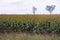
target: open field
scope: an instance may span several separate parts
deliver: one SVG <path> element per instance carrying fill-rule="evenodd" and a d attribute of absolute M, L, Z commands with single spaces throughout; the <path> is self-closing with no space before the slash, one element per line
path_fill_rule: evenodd
<path fill-rule="evenodd" d="M 14 21 L 15 20 L 15 21 L 34 21 L 34 20 L 38 22 L 38 21 L 43 21 L 43 20 L 46 20 L 50 18 L 53 20 L 54 19 L 60 20 L 60 15 L 0 15 L 0 19 L 4 19 L 4 20 L 11 20 L 11 21 Z M 37 20 L 39 20 L 37 21 Z"/>
<path fill-rule="evenodd" d="M 0 15 L 0 40 L 60 40 L 60 15 Z M 50 34 L 51 32 L 51 36 Z M 33 35 L 34 33 L 35 35 Z M 13 31 L 13 32 L 12 33 L 12 31 Z M 2 32 L 2 33 L 1 34 L 1 32 Z M 33 34 L 30 34 L 31 33 Z M 36 33 L 37 33 L 38 34 L 36 34 Z M 58 34 L 58 35 L 57 36 L 57 34 Z"/>

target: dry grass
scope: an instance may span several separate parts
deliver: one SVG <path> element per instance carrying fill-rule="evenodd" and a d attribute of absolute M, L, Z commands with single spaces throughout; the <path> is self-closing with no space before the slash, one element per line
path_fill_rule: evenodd
<path fill-rule="evenodd" d="M 47 19 L 52 18 L 50 19 L 55 19 L 60 20 L 60 15 L 0 15 L 0 19 L 8 20 L 13 21 L 35 21 L 39 22 L 40 21 L 45 21 Z M 37 21 L 37 20 L 38 20 L 39 21 Z"/>
<path fill-rule="evenodd" d="M 51 35 L 40 35 L 42 34 L 36 35 L 32 35 L 28 34 L 28 35 L 24 33 L 25 34 L 21 33 L 10 33 L 8 34 L 0 34 L 0 40 L 60 40 L 60 36 L 54 35 L 55 34 Z"/>

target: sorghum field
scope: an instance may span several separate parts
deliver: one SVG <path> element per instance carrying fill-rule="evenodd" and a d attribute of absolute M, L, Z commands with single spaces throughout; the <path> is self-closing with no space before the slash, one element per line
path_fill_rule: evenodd
<path fill-rule="evenodd" d="M 60 15 L 0 15 L 0 40 L 60 40 Z"/>

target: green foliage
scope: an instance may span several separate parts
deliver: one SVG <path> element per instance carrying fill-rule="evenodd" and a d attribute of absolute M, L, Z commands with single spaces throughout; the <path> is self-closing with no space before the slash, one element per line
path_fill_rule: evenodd
<path fill-rule="evenodd" d="M 12 32 L 10 31 L 15 32 L 22 32 L 35 33 L 39 33 L 37 34 L 42 33 L 42 34 L 45 33 L 54 33 L 59 34 L 60 32 L 60 22 L 59 22 L 56 20 L 49 20 L 37 22 L 40 24 L 38 25 L 36 21 L 27 21 L 29 22 L 20 21 L 16 22 L 18 21 L 12 22 L 8 20 L 0 20 L 0 32 Z"/>

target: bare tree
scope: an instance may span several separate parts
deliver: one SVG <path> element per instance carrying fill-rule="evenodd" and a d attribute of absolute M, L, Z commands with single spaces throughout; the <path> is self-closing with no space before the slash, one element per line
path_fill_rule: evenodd
<path fill-rule="evenodd" d="M 52 6 L 47 5 L 46 8 L 47 12 L 48 10 L 50 14 L 51 16 L 51 14 L 55 8 L 57 6 L 53 5 L 50 5 Z"/>
<path fill-rule="evenodd" d="M 53 5 L 50 5 L 52 6 L 47 5 L 46 8 L 47 12 L 48 10 L 50 14 L 51 16 L 51 14 L 55 8 L 57 6 Z M 51 27 L 51 17 L 50 15 L 49 21 L 48 25 L 49 23 L 49 27 Z"/>
<path fill-rule="evenodd" d="M 37 9 L 34 5 L 32 9 L 33 11 L 33 13 L 34 15 Z"/>

